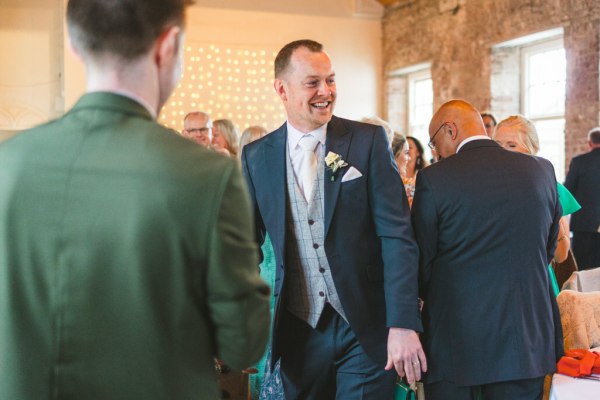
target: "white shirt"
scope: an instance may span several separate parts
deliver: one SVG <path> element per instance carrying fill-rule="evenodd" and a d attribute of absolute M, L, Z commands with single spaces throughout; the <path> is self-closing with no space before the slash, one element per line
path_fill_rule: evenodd
<path fill-rule="evenodd" d="M 309 134 L 318 140 L 320 144 L 317 145 L 316 153 L 317 161 L 325 148 L 326 132 L 327 124 L 325 124 L 313 131 L 305 134 L 292 126 L 288 120 L 287 124 L 288 140 L 288 148 L 291 162 L 297 182 L 302 181 L 299 177 L 300 167 L 300 160 L 303 155 L 302 150 L 298 143 L 302 137 Z"/>
<path fill-rule="evenodd" d="M 468 143 L 475 140 L 480 140 L 484 139 L 491 140 L 488 136 L 484 135 L 474 135 L 476 136 L 471 136 L 465 139 L 459 144 L 457 148 L 456 153 L 458 153 L 463 146 Z"/>

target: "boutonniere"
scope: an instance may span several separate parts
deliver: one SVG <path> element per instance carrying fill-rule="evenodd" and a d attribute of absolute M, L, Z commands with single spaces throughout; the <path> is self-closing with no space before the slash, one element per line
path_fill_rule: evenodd
<path fill-rule="evenodd" d="M 348 166 L 347 162 L 345 162 L 339 154 L 329 151 L 324 160 L 326 165 L 332 172 L 331 181 L 334 181 L 336 177 L 339 170 L 344 167 Z"/>

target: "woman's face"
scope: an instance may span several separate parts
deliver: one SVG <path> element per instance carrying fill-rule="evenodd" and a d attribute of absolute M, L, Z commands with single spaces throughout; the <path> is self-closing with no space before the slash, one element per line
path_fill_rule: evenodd
<path fill-rule="evenodd" d="M 409 150 L 408 149 L 408 154 L 410 158 L 410 163 L 413 167 L 416 166 L 416 162 L 419 156 L 419 154 L 418 149 L 413 140 L 409 139 L 407 139 Z"/>
<path fill-rule="evenodd" d="M 411 158 L 409 154 L 409 147 L 408 142 L 407 140 L 404 144 L 404 145 L 400 151 L 396 154 L 395 159 L 399 170 L 402 172 L 406 170 L 407 163 L 411 160 Z"/>
<path fill-rule="evenodd" d="M 531 154 L 527 148 L 523 145 L 523 141 L 521 137 L 522 134 L 510 127 L 505 126 L 501 125 L 500 127 L 495 130 L 494 136 L 494 140 L 506 150 L 518 152 L 526 154 Z"/>
<path fill-rule="evenodd" d="M 213 132 L 212 143 L 213 147 L 217 149 L 225 149 L 230 150 L 229 145 L 225 138 L 225 137 L 218 127 L 214 126 L 213 125 L 212 134 Z"/>

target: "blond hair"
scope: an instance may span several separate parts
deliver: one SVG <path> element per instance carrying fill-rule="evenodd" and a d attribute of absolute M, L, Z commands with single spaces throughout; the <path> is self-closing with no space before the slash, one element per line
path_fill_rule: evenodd
<path fill-rule="evenodd" d="M 238 153 L 239 133 L 238 129 L 231 120 L 225 119 L 218 119 L 213 122 L 213 130 L 216 129 L 223 134 L 224 138 L 228 145 L 228 149 L 232 156 L 236 156 Z"/>
<path fill-rule="evenodd" d="M 532 121 L 521 115 L 513 115 L 501 121 L 495 128 L 495 132 L 499 130 L 502 127 L 508 128 L 519 133 L 518 137 L 520 144 L 526 148 L 530 154 L 536 154 L 539 150 L 539 139 L 536 128 Z"/>
<path fill-rule="evenodd" d="M 250 126 L 244 130 L 241 136 L 239 144 L 239 156 L 241 156 L 244 146 L 266 135 L 268 131 L 264 127 L 260 126 Z"/>

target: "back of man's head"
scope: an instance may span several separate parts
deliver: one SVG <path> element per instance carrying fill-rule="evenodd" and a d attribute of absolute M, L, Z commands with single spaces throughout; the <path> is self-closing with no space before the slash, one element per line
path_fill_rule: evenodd
<path fill-rule="evenodd" d="M 600 127 L 595 127 L 597 128 L 594 128 L 588 132 L 588 138 L 590 147 L 595 148 L 596 148 L 600 147 Z"/>
<path fill-rule="evenodd" d="M 124 61 L 134 60 L 147 52 L 156 40 L 163 32 L 167 26 L 183 26 L 185 7 L 193 2 L 189 0 L 69 0 L 67 8 L 67 24 L 73 46 L 83 58 L 90 57 L 96 58 L 106 56 L 112 56 Z"/>

